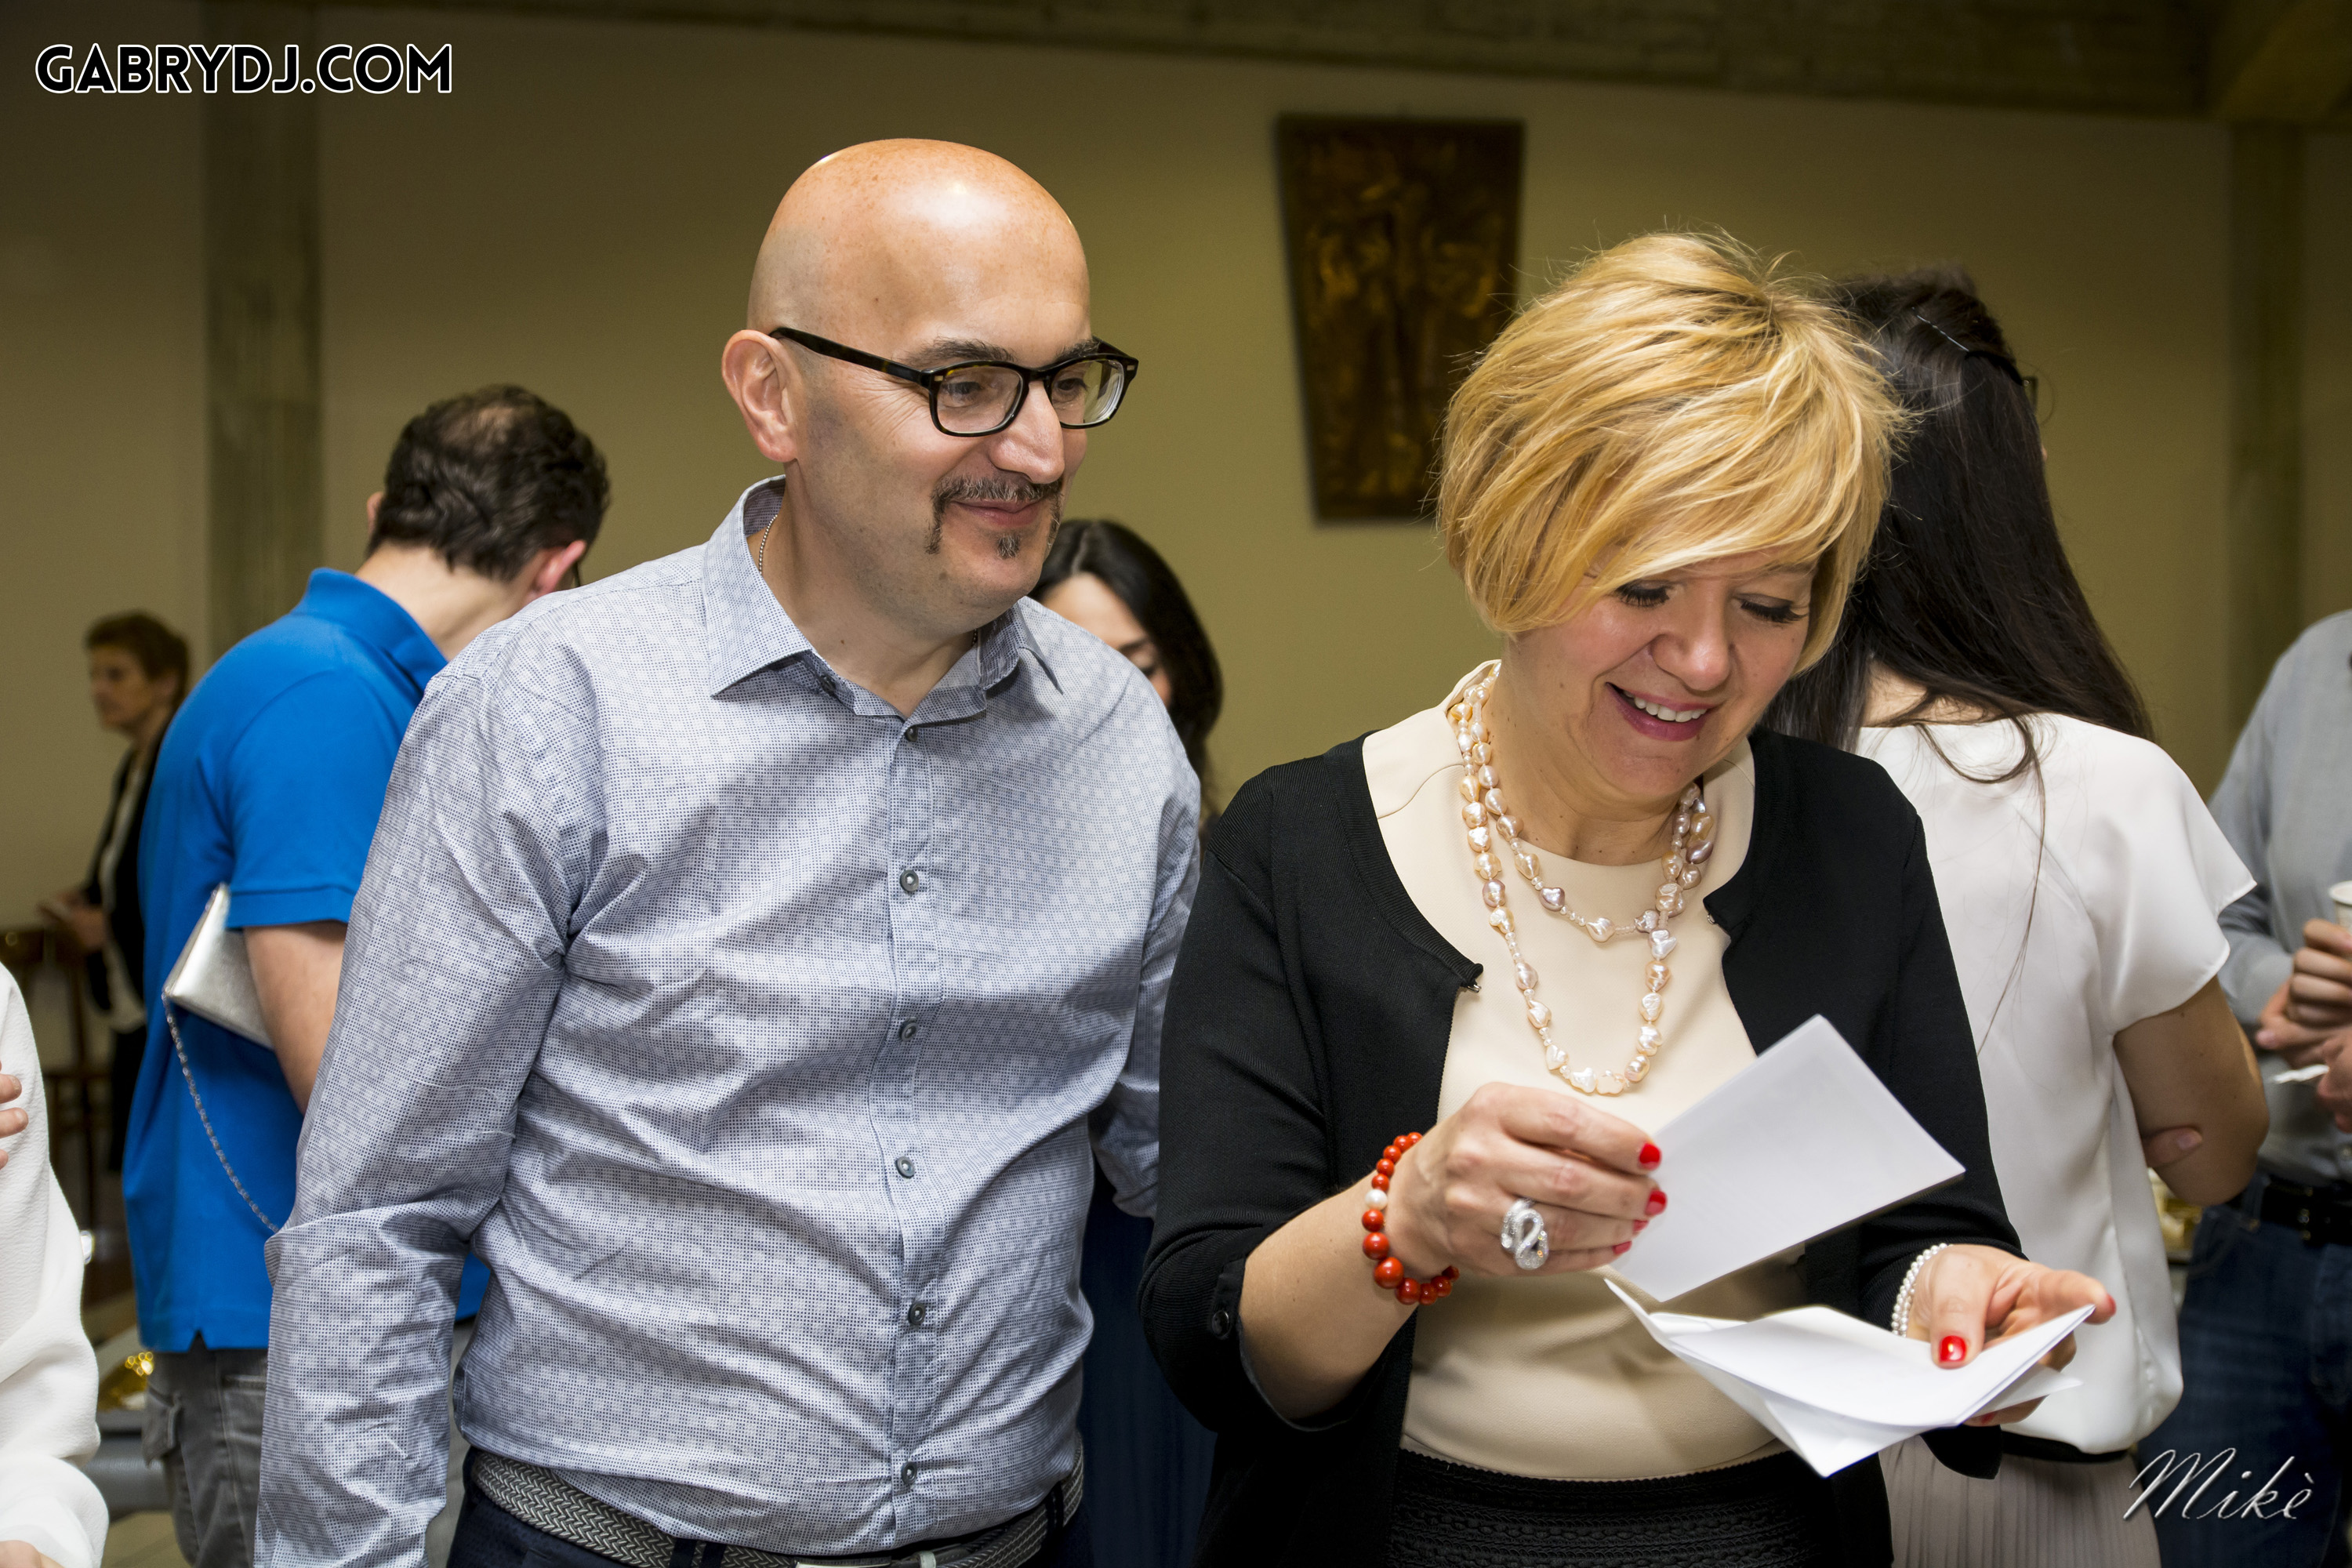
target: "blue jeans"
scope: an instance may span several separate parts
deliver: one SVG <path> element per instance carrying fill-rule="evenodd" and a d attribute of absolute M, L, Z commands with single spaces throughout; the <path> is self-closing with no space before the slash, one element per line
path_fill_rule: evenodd
<path fill-rule="evenodd" d="M 448 1560 L 449 1568 L 614 1568 L 612 1560 L 539 1530 L 490 1503 L 472 1483 L 469 1458 L 467 1489 Z M 1052 1533 L 1024 1568 L 1094 1568 L 1087 1535 L 1087 1510 L 1083 1503 L 1062 1531 Z M 673 1568 L 692 1568 L 709 1554 L 705 1549 L 680 1543 Z"/>
<path fill-rule="evenodd" d="M 2346 1563 L 2347 1467 L 2352 1464 L 2352 1246 L 2306 1243 L 2295 1229 L 2259 1220 L 2260 1175 L 2232 1204 L 2206 1208 L 2196 1235 L 2179 1326 L 2186 1388 L 2181 1402 L 2165 1423 L 2137 1447 L 2143 1475 L 2134 1495 L 2147 1491 L 2166 1568 L 2222 1568 L 2243 1563 L 2273 1568 L 2337 1568 Z M 2193 1455 L 2206 1467 L 2197 1480 L 2186 1480 Z M 2169 1479 L 2149 1491 L 2170 1465 Z"/>

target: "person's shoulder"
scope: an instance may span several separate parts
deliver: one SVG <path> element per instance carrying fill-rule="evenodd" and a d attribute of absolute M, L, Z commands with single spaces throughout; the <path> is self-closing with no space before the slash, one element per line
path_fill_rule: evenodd
<path fill-rule="evenodd" d="M 185 754 L 191 747 L 236 742 L 265 714 L 286 715 L 299 712 L 326 721 L 367 699 L 376 676 L 363 650 L 347 629 L 318 616 L 290 613 L 244 637 L 219 658 L 197 682 L 167 731 L 166 748 Z"/>
<path fill-rule="evenodd" d="M 1013 610 L 1034 663 L 1030 673 L 1051 690 L 1044 706 L 1071 735 L 1097 744 L 1108 741 L 1169 750 L 1181 760 L 1181 749 L 1160 697 L 1139 668 L 1125 655 L 1031 598 L 1024 597 Z"/>
<path fill-rule="evenodd" d="M 1358 737 L 1318 755 L 1275 764 L 1254 776 L 1236 791 L 1211 830 L 1210 846 L 1235 858 L 1266 860 L 1276 836 L 1307 846 L 1321 843 L 1341 828 L 1351 813 L 1370 816 L 1370 797 L 1363 766 L 1363 738 Z"/>
<path fill-rule="evenodd" d="M 647 644 L 700 636 L 703 621 L 701 596 L 704 545 L 696 545 L 577 588 L 546 595 L 486 630 L 461 651 L 436 682 L 494 689 L 515 683 L 547 693 L 572 685 L 600 663 L 640 658 Z"/>
<path fill-rule="evenodd" d="M 1818 742 L 1759 729 L 1748 736 L 1760 805 L 1767 798 L 1787 801 L 1804 816 L 1834 823 L 1842 815 L 1852 814 L 1857 826 L 1883 821 L 1907 831 L 1916 814 L 1886 769 L 1875 760 Z"/>
<path fill-rule="evenodd" d="M 2290 647 L 2288 657 L 2298 660 L 2315 659 L 2333 664 L 2345 663 L 2352 655 L 2352 609 L 2324 617 L 2305 629 Z"/>
<path fill-rule="evenodd" d="M 2036 733 L 2038 757 L 2052 786 L 2074 785 L 2095 790 L 2184 790 L 2194 797 L 2194 786 L 2171 755 L 2158 743 L 2066 714 L 2041 713 L 2031 721 Z"/>
<path fill-rule="evenodd" d="M 2271 689 L 2298 687 L 2308 681 L 2336 677 L 2339 683 L 2352 659 L 2352 611 L 2345 611 L 2323 618 L 2305 629 L 2276 661 L 2270 680 Z"/>
<path fill-rule="evenodd" d="M 1130 658 L 1031 597 L 1023 597 L 1013 608 L 1023 637 L 1068 701 L 1073 713 L 1081 717 L 1099 717 L 1129 705 L 1139 681 L 1150 692 L 1150 682 Z"/>
<path fill-rule="evenodd" d="M 352 667 L 357 644 L 352 634 L 339 624 L 320 616 L 291 611 L 243 637 L 215 662 L 196 689 L 211 683 L 215 700 L 234 692 L 262 697 L 321 673 L 347 672 Z"/>

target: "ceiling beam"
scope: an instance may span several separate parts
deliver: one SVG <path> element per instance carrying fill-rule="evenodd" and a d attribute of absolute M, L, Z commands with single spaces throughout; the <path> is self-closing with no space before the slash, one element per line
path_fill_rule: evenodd
<path fill-rule="evenodd" d="M 756 26 L 1356 66 L 2117 114 L 2194 117 L 2205 112 L 2205 34 L 2199 0 L 344 0 L 345 4 L 628 21 Z"/>
<path fill-rule="evenodd" d="M 2234 0 L 2222 15 L 2215 33 L 2209 68 L 2209 89 L 2214 114 L 2226 121 L 2317 124 L 2327 121 L 2352 92 L 2352 0 Z"/>

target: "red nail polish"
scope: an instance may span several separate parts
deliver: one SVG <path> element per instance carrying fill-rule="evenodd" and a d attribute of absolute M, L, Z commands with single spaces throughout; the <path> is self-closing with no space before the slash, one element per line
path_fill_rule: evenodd
<path fill-rule="evenodd" d="M 1616 1255 L 1622 1255 L 1630 1249 L 1631 1244 L 1630 1240 L 1615 1244 L 1612 1251 Z"/>
<path fill-rule="evenodd" d="M 1667 1199 L 1662 1189 L 1654 1189 L 1647 1199 L 1646 1211 L 1649 1215 L 1654 1216 L 1663 1212 L 1667 1205 Z"/>
<path fill-rule="evenodd" d="M 1645 1229 L 1649 1221 L 1645 1219 L 1638 1219 L 1633 1222 L 1633 1227 L 1634 1234 L 1638 1235 Z"/>
<path fill-rule="evenodd" d="M 1658 1165 L 1662 1159 L 1662 1152 L 1654 1143 L 1645 1142 L 1641 1148 L 1637 1156 L 1637 1162 L 1643 1170 L 1653 1169 Z"/>
<path fill-rule="evenodd" d="M 1960 1335 L 1948 1335 L 1939 1342 L 1937 1352 L 1940 1363 L 1949 1365 L 1956 1365 L 1964 1361 L 1968 1353 L 1967 1341 Z"/>

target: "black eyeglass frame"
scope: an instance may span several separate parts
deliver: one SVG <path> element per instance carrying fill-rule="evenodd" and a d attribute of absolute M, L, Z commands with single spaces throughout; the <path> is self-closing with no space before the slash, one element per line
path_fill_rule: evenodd
<path fill-rule="evenodd" d="M 1983 358 L 1994 363 L 2025 392 L 2029 405 L 2039 419 L 2041 408 L 2038 377 L 2021 373 L 2013 358 L 1998 351 L 1969 345 L 1921 311 L 1914 310 L 1915 319 L 1960 352 L 1964 356 Z"/>
<path fill-rule="evenodd" d="M 1107 424 L 1121 406 L 1138 374 L 1140 363 L 1133 357 L 1097 339 L 1094 348 L 1038 369 L 998 360 L 963 360 L 928 372 L 789 327 L 770 330 L 766 335 L 791 342 L 823 355 L 879 372 L 921 387 L 926 392 L 932 422 L 941 434 L 966 438 L 980 438 L 997 434 L 1015 423 L 1024 410 L 1031 384 L 1047 379 L 1069 366 L 1094 360 L 1107 360 L 1120 366 L 1124 377 L 1118 399 L 1108 415 L 1087 425 L 1056 421 L 1065 429 L 1089 429 Z M 1003 419 L 984 431 L 951 431 L 941 420 L 939 406 L 939 388 L 956 373 L 979 367 L 1013 370 L 1023 377 L 1020 389 Z"/>

